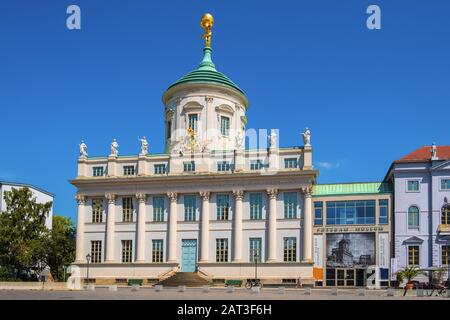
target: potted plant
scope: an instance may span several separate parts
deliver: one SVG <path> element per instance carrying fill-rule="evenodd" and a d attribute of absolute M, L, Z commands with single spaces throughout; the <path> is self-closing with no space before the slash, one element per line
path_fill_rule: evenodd
<path fill-rule="evenodd" d="M 407 281 L 405 288 L 405 290 L 409 290 L 414 288 L 414 284 L 412 280 L 419 275 L 423 274 L 424 273 L 418 269 L 420 268 L 415 267 L 411 266 L 413 267 L 406 267 L 398 272 L 397 275 L 397 279 L 399 279 L 402 283 L 405 278 Z"/>

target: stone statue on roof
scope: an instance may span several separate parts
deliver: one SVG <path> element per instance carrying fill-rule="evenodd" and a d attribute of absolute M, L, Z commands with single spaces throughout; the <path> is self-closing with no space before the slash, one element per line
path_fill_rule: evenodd
<path fill-rule="evenodd" d="M 148 145 L 149 145 L 147 140 L 145 136 L 144 137 L 139 139 L 139 140 L 141 144 L 141 148 L 140 155 L 146 155 L 148 152 Z"/>
<path fill-rule="evenodd" d="M 310 128 L 306 127 L 305 132 L 301 134 L 303 136 L 304 146 L 311 146 L 310 141 L 311 134 L 309 129 Z"/>
<path fill-rule="evenodd" d="M 80 157 L 86 157 L 88 156 L 87 151 L 87 146 L 82 139 L 81 142 L 79 145 L 79 149 Z"/>
<path fill-rule="evenodd" d="M 118 156 L 119 152 L 118 149 L 119 145 L 116 140 L 117 139 L 113 139 L 112 143 L 111 144 L 111 152 L 110 156 Z"/>

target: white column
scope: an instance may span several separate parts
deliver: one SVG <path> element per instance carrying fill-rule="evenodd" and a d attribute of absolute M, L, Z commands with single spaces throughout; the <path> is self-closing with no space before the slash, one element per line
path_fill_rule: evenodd
<path fill-rule="evenodd" d="M 76 244 L 76 262 L 80 263 L 85 261 L 84 246 L 84 238 L 85 216 L 85 200 L 86 200 L 84 195 L 77 195 L 76 198 L 78 205 L 78 210 L 77 214 L 78 216 L 77 221 Z"/>
<path fill-rule="evenodd" d="M 313 231 L 312 207 L 312 187 L 306 187 L 302 189 L 304 196 L 304 210 L 303 229 L 303 233 L 304 237 L 303 242 L 303 262 L 313 262 L 312 255 Z"/>
<path fill-rule="evenodd" d="M 234 190 L 233 193 L 235 200 L 234 225 L 233 227 L 234 231 L 234 257 L 233 262 L 242 262 L 242 202 L 244 194 L 244 191 L 240 190 Z"/>
<path fill-rule="evenodd" d="M 136 194 L 139 204 L 138 212 L 137 231 L 136 229 L 137 235 L 137 255 L 136 262 L 145 262 L 145 237 L 146 215 L 146 211 L 145 213 L 147 195 L 144 193 Z"/>
<path fill-rule="evenodd" d="M 276 201 L 278 193 L 278 189 L 268 189 L 267 192 L 270 200 L 269 207 L 269 225 L 268 248 L 268 257 L 267 262 L 273 262 L 277 261 L 277 218 Z"/>
<path fill-rule="evenodd" d="M 168 232 L 168 262 L 173 263 L 177 261 L 177 193 L 171 192 L 167 194 L 170 201 L 169 223 Z"/>
<path fill-rule="evenodd" d="M 209 262 L 209 204 L 210 192 L 200 192 L 200 196 L 202 197 L 202 201 L 201 224 L 201 231 L 200 244 L 201 248 L 200 255 L 200 262 Z"/>
<path fill-rule="evenodd" d="M 106 257 L 105 262 L 115 262 L 114 246 L 115 236 L 115 202 L 116 196 L 113 194 L 105 194 L 108 201 L 107 223 L 106 234 Z"/>

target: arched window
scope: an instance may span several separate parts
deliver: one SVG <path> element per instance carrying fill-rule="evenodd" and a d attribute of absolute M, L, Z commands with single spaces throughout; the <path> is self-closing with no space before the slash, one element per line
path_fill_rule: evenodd
<path fill-rule="evenodd" d="M 450 204 L 447 204 L 442 207 L 441 220 L 441 224 L 450 225 Z"/>
<path fill-rule="evenodd" d="M 419 228 L 419 211 L 418 207 L 415 206 L 411 206 L 408 210 L 408 228 L 413 228 L 411 229 L 418 228 Z"/>

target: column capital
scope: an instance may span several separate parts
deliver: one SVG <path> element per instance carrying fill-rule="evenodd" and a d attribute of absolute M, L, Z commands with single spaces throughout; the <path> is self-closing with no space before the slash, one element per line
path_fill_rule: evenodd
<path fill-rule="evenodd" d="M 304 193 L 305 197 L 310 197 L 312 196 L 313 188 L 312 186 L 306 186 L 308 187 L 303 187 L 302 186 L 301 191 Z"/>
<path fill-rule="evenodd" d="M 210 96 L 206 96 L 205 99 L 206 102 L 208 103 L 212 103 L 214 99 L 214 98 Z"/>
<path fill-rule="evenodd" d="M 233 194 L 236 200 L 242 200 L 244 196 L 244 193 L 246 193 L 242 190 L 233 190 Z"/>
<path fill-rule="evenodd" d="M 107 193 L 109 194 L 105 194 L 105 196 L 108 201 L 108 203 L 115 203 L 116 195 L 111 193 Z"/>
<path fill-rule="evenodd" d="M 140 203 L 145 202 L 147 198 L 147 194 L 143 193 L 138 193 L 137 192 L 136 197 Z"/>
<path fill-rule="evenodd" d="M 278 193 L 278 189 L 267 189 L 266 191 L 269 197 L 269 198 L 273 199 L 277 197 Z"/>
<path fill-rule="evenodd" d="M 200 196 L 200 198 L 201 196 L 204 201 L 209 201 L 210 196 L 210 192 L 208 191 L 201 191 L 200 193 L 199 191 Z"/>
<path fill-rule="evenodd" d="M 77 194 L 75 198 L 79 206 L 80 205 L 84 205 L 86 201 L 86 196 L 82 194 Z"/>
<path fill-rule="evenodd" d="M 169 197 L 170 202 L 176 202 L 177 200 L 178 194 L 175 192 L 169 192 L 168 194 L 167 192 L 168 199 Z"/>

